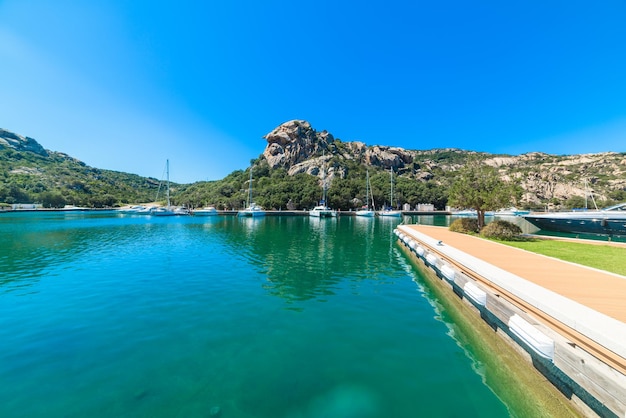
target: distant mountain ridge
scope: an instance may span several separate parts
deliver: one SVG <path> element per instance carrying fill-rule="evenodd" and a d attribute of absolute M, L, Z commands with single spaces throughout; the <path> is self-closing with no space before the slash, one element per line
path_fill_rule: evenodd
<path fill-rule="evenodd" d="M 515 204 L 526 207 L 542 207 L 549 203 L 563 202 L 575 196 L 583 197 L 591 189 L 599 201 L 626 200 L 626 153 L 607 152 L 603 153 L 559 156 L 536 152 L 519 155 L 498 155 L 455 149 L 409 150 L 397 147 L 378 145 L 370 146 L 358 141 L 344 142 L 325 131 L 318 132 L 306 120 L 293 120 L 281 124 L 264 136 L 268 144 L 255 163 L 255 192 L 268 208 L 292 207 L 305 208 L 314 200 L 323 173 L 331 186 L 331 196 L 339 207 L 351 208 L 359 203 L 357 198 L 365 169 L 372 170 L 373 185 L 379 172 L 378 186 L 374 186 L 375 198 L 382 203 L 388 190 L 388 175 L 382 176 L 392 168 L 398 179 L 398 197 L 408 203 L 437 201 L 439 206 L 445 203 L 445 191 L 459 169 L 472 157 L 498 169 L 502 178 L 516 183 L 522 189 L 522 199 Z M 13 203 L 41 200 L 45 193 L 61 194 L 67 203 L 97 207 L 151 201 L 156 197 L 160 181 L 136 175 L 89 167 L 82 162 L 65 154 L 44 149 L 35 139 L 0 128 L 0 202 Z M 172 193 L 175 202 L 192 206 L 219 204 L 225 208 L 238 207 L 247 177 L 240 169 L 220 181 L 199 182 L 188 185 L 174 185 Z"/>

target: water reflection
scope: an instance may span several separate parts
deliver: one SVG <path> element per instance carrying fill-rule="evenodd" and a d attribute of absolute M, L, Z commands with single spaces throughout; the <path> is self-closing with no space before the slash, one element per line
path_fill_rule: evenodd
<path fill-rule="evenodd" d="M 272 295 L 279 296 L 290 302 L 314 299 L 325 300 L 348 282 L 353 283 L 368 279 L 378 280 L 389 273 L 389 268 L 394 258 L 390 248 L 395 244 L 392 232 L 401 219 L 393 221 L 353 217 L 324 218 L 277 217 L 266 217 L 262 219 L 233 223 L 232 228 L 224 237 L 229 246 L 229 253 L 246 260 L 249 269 L 264 276 L 263 288 Z"/>

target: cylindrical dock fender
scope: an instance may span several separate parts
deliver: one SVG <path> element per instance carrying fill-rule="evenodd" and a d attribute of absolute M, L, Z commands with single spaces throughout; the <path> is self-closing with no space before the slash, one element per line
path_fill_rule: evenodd
<path fill-rule="evenodd" d="M 510 331 L 524 342 L 531 349 L 540 356 L 550 360 L 554 360 L 554 340 L 553 340 L 544 334 L 531 324 L 515 313 L 509 320 L 508 326 Z"/>
<path fill-rule="evenodd" d="M 487 293 L 481 289 L 474 283 L 467 281 L 463 287 L 464 294 L 472 301 L 479 305 L 486 306 Z"/>
<path fill-rule="evenodd" d="M 455 274 L 455 270 L 450 266 L 446 264 L 442 266 L 440 270 L 442 275 L 448 280 L 450 281 L 454 281 Z"/>
<path fill-rule="evenodd" d="M 434 267 L 436 267 L 437 261 L 438 260 L 436 256 L 434 254 L 430 253 L 429 252 L 426 256 L 426 262 L 430 265 Z"/>

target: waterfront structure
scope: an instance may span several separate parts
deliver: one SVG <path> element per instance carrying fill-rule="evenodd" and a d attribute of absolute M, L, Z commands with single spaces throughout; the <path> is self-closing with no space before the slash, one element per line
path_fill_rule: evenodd
<path fill-rule="evenodd" d="M 500 335 L 506 335 L 506 340 L 520 346 L 527 354 L 527 358 L 564 393 L 572 393 L 571 399 L 584 414 L 604 416 L 626 416 L 626 309 L 623 304 L 623 296 L 626 292 L 626 282 L 623 277 L 537 255 L 468 235 L 451 232 L 447 228 L 418 225 L 401 225 L 394 231 L 404 246 L 450 288 L 450 296 L 460 296 Z"/>

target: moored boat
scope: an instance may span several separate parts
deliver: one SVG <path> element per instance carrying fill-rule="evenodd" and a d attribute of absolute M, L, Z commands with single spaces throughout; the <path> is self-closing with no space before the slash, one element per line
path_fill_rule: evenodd
<path fill-rule="evenodd" d="M 169 172 L 169 160 L 166 160 L 166 193 L 167 207 L 155 207 L 150 209 L 149 214 L 155 216 L 170 216 L 189 215 L 189 211 L 185 208 L 174 208 L 171 206 L 170 195 Z"/>
<path fill-rule="evenodd" d="M 127 214 L 140 214 L 145 212 L 147 208 L 146 206 L 142 205 L 134 205 L 132 206 L 119 209 L 118 208 L 118 213 Z"/>
<path fill-rule="evenodd" d="M 366 172 L 366 205 L 362 208 L 356 211 L 356 216 L 367 217 L 375 217 L 375 212 L 373 209 L 373 195 L 372 198 L 372 209 L 369 205 L 370 191 L 371 188 L 369 178 L 369 171 Z"/>
<path fill-rule="evenodd" d="M 215 207 L 211 206 L 208 206 L 201 209 L 194 210 L 193 209 L 192 214 L 196 216 L 214 216 L 218 214 L 218 213 Z"/>
<path fill-rule="evenodd" d="M 309 216 L 313 217 L 324 218 L 336 217 L 338 212 L 328 207 L 323 204 L 323 200 L 320 205 L 316 206 L 311 210 L 309 212 Z"/>
<path fill-rule="evenodd" d="M 252 201 L 252 167 L 250 167 L 250 171 L 249 186 L 247 205 L 245 209 L 238 211 L 237 215 L 240 217 L 257 217 L 264 216 L 266 213 L 262 208 Z"/>
<path fill-rule="evenodd" d="M 546 213 L 532 213 L 528 215 L 522 217 L 535 226 L 546 231 L 587 234 L 626 235 L 626 202 L 603 209 L 597 210 L 585 210 L 564 212 Z"/>
<path fill-rule="evenodd" d="M 174 216 L 177 214 L 169 206 L 167 207 L 157 207 L 153 208 L 150 212 L 150 215 L 155 216 Z"/>
<path fill-rule="evenodd" d="M 393 207 L 393 168 L 390 168 L 390 204 L 388 207 L 384 207 L 380 212 L 379 210 L 378 215 L 382 217 L 401 217 L 403 213 L 399 210 L 394 210 Z"/>
<path fill-rule="evenodd" d="M 237 215 L 240 217 L 256 217 L 263 216 L 266 214 L 263 208 L 262 208 L 254 203 L 252 203 L 244 209 L 239 211 Z"/>
<path fill-rule="evenodd" d="M 319 203 L 319 204 L 309 211 L 309 217 L 326 218 L 331 218 L 337 216 L 337 211 L 332 209 L 326 205 L 326 197 L 327 187 L 326 178 L 325 173 L 326 175 L 325 167 L 323 167 L 322 178 L 322 198 Z"/>
<path fill-rule="evenodd" d="M 522 210 L 515 207 L 509 207 L 511 208 L 506 208 L 498 210 L 493 214 L 496 216 L 502 217 L 511 216 L 520 216 L 530 214 L 530 211 L 526 210 Z"/>

